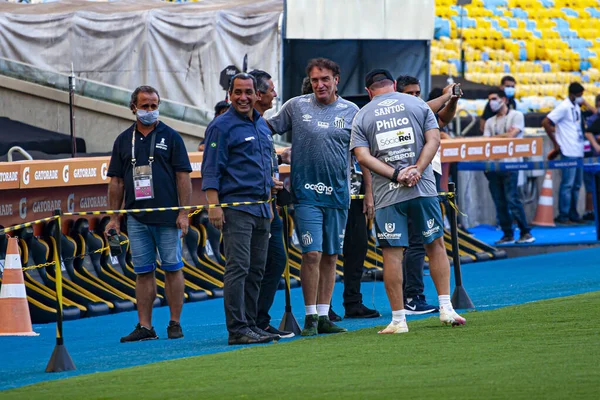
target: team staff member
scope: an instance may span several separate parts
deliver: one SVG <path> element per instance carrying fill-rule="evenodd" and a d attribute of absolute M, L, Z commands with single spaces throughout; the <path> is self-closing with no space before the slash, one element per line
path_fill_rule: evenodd
<path fill-rule="evenodd" d="M 130 108 L 137 118 L 135 124 L 123 132 L 115 140 L 107 175 L 111 177 L 108 194 L 110 209 L 120 209 L 123 205 L 127 209 L 183 206 L 191 204 L 191 165 L 181 135 L 162 122 L 158 121 L 160 97 L 156 89 L 149 86 L 139 86 L 131 95 Z M 121 338 L 121 342 L 132 342 L 159 338 L 152 326 L 152 309 L 156 293 L 155 275 L 157 252 L 160 256 L 161 268 L 165 273 L 165 288 L 170 311 L 170 321 L 167 329 L 168 339 L 175 339 L 183 337 L 180 319 L 184 296 L 184 288 L 181 236 L 187 233 L 189 225 L 187 212 L 183 210 L 154 213 L 139 213 L 127 215 L 127 226 L 136 280 L 136 297 L 139 321 L 133 332 Z M 118 215 L 113 215 L 106 227 L 106 234 L 112 229 L 119 230 Z"/>
<path fill-rule="evenodd" d="M 256 325 L 266 332 L 278 335 L 282 338 L 289 338 L 294 336 L 294 332 L 281 331 L 270 324 L 271 318 L 269 311 L 273 303 L 276 292 L 286 265 L 287 257 L 284 244 L 283 227 L 282 219 L 279 215 L 276 203 L 272 201 L 271 208 L 273 215 L 271 223 L 267 259 L 264 274 L 261 283 L 258 301 L 258 307 Z M 257 100 L 254 107 L 262 117 L 267 110 L 271 109 L 274 98 L 277 96 L 271 75 L 264 71 L 260 70 L 254 70 L 249 73 L 255 78 L 257 83 Z M 276 180 L 278 177 L 278 158 L 273 148 L 274 159 L 273 160 L 273 168 Z M 272 136 L 268 137 L 272 140 Z"/>
<path fill-rule="evenodd" d="M 415 315 L 438 312 L 438 308 L 427 303 L 424 293 L 424 265 L 426 252 L 423 243 L 421 232 L 415 230 L 409 217 L 409 245 L 405 252 L 403 260 L 403 289 L 406 315 Z M 456 112 L 459 96 L 453 95 L 453 88 L 459 84 L 451 84 L 442 89 L 442 95 L 426 102 L 435 114 L 440 130 L 444 129 L 452 120 Z M 416 77 L 408 76 L 399 76 L 396 81 L 396 90 L 400 93 L 408 94 L 420 98 L 421 93 L 420 82 Z M 432 162 L 437 191 L 441 192 L 441 185 L 442 167 L 439 147 Z M 445 139 L 451 138 L 446 132 L 440 131 L 440 138 Z"/>
<path fill-rule="evenodd" d="M 272 140 L 270 130 L 254 106 L 257 100 L 256 81 L 250 74 L 242 73 L 234 76 L 231 81 L 229 91 L 232 107 L 212 123 L 207 130 L 205 151 L 202 166 L 202 188 L 206 193 L 208 203 L 213 204 L 250 201 L 257 202 L 269 200 L 274 182 L 272 176 Z M 261 282 L 265 267 L 272 214 L 269 203 L 209 209 L 209 221 L 217 228 L 222 230 L 226 262 L 224 278 L 224 297 L 225 313 L 230 345 L 261 343 L 279 339 L 278 335 L 267 333 L 256 326 L 257 314 L 257 304 Z"/>
<path fill-rule="evenodd" d="M 552 159 L 560 154 L 562 160 L 582 160 L 584 155 L 584 138 L 580 105 L 584 103 L 584 87 L 578 83 L 570 83 L 568 90 L 568 97 L 546 116 L 542 122 L 542 126 L 555 146 L 547 158 Z M 581 219 L 577 210 L 578 199 L 583 177 L 583 167 L 563 168 L 559 193 L 559 215 L 554 221 L 559 224 L 574 223 L 580 223 Z"/>
<path fill-rule="evenodd" d="M 353 124 L 351 147 L 360 163 L 373 171 L 373 187 L 375 206 L 375 221 L 378 244 L 383 248 L 384 268 L 384 284 L 392 309 L 392 322 L 379 333 L 407 333 L 402 288 L 402 268 L 403 248 L 408 245 L 408 215 L 422 234 L 430 264 L 430 270 L 439 296 L 440 320 L 445 324 L 464 324 L 466 320 L 455 312 L 450 301 L 450 270 L 443 239 L 443 223 L 431 163 L 440 143 L 438 124 L 432 110 L 421 100 L 415 97 L 395 92 L 396 84 L 387 70 L 377 69 L 367 74 L 365 85 L 371 100 L 356 116 Z"/>
<path fill-rule="evenodd" d="M 496 244 L 514 243 L 513 220 L 516 220 L 520 230 L 520 237 L 516 242 L 520 244 L 532 243 L 536 240 L 531 234 L 522 202 L 517 189 L 518 181 L 518 171 L 504 171 L 500 172 L 485 172 L 486 177 L 489 183 L 489 187 L 496 209 L 498 219 L 504 235 Z M 522 137 L 525 126 L 523 113 L 508 108 L 508 99 L 504 91 L 497 89 L 491 91 L 488 96 L 489 105 L 496 114 L 485 122 L 484 137 L 500 137 L 515 138 Z M 520 162 L 521 158 L 509 158 L 502 161 L 509 162 Z"/>
<path fill-rule="evenodd" d="M 344 232 L 350 200 L 349 191 L 349 147 L 351 124 L 358 107 L 336 95 L 340 74 L 339 66 L 333 61 L 323 58 L 309 60 L 306 71 L 312 85 L 313 93 L 293 98 L 284 104 L 278 114 L 267 121 L 275 133 L 292 132 L 291 165 L 291 184 L 295 213 L 297 232 L 302 245 L 301 279 L 306 315 L 302 336 L 311 336 L 320 333 L 335 333 L 347 331 L 331 322 L 328 315 L 335 279 L 337 257 L 342 251 Z"/>

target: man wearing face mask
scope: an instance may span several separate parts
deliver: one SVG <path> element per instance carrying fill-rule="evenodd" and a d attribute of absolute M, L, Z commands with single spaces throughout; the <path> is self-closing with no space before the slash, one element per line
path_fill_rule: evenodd
<path fill-rule="evenodd" d="M 542 122 L 542 126 L 553 143 L 554 148 L 548 155 L 548 159 L 553 159 L 560 155 L 562 160 L 582 160 L 584 155 L 584 138 L 580 105 L 585 103 L 583 96 L 584 87 L 576 82 L 570 84 L 568 90 L 568 97 L 546 116 Z M 580 223 L 581 219 L 577 210 L 578 199 L 583 177 L 583 166 L 561 169 L 562 173 L 559 195 L 559 214 L 555 222 L 561 224 Z"/>
<path fill-rule="evenodd" d="M 131 94 L 130 107 L 137 119 L 133 125 L 119 135 L 115 141 L 107 174 L 110 178 L 108 200 L 110 209 L 134 209 L 183 206 L 190 205 L 192 188 L 189 174 L 192 170 L 185 145 L 180 135 L 158 119 L 160 99 L 158 92 L 150 86 L 140 86 Z M 183 266 L 182 257 L 181 237 L 186 234 L 189 226 L 187 210 L 159 212 L 127 214 L 127 226 L 136 280 L 136 296 L 139 322 L 133 332 L 121 338 L 121 342 L 132 342 L 159 339 L 152 325 L 152 309 L 156 293 L 155 269 L 157 259 L 160 258 L 160 267 L 165 273 L 165 288 L 170 311 L 170 321 L 167 329 L 168 339 L 175 339 L 183 337 L 180 321 L 184 295 L 184 278 L 181 270 Z M 119 215 L 112 215 L 105 231 L 108 236 L 112 229 L 119 231 Z"/>
<path fill-rule="evenodd" d="M 532 243 L 535 239 L 530 232 L 522 202 L 517 191 L 518 177 L 518 171 L 504 171 L 500 172 L 485 172 L 489 184 L 489 188 L 496 208 L 497 218 L 503 231 L 503 237 L 495 244 L 508 244 L 514 242 L 514 235 L 512 223 L 516 218 L 520 230 L 520 237 L 516 242 L 521 244 Z M 517 138 L 522 136 L 524 128 L 524 117 L 522 113 L 508 108 L 508 99 L 504 91 L 497 89 L 491 91 L 488 96 L 489 106 L 496 114 L 485 122 L 484 136 L 491 137 Z M 509 158 L 502 160 L 508 162 L 520 162 L 520 158 Z"/>
<path fill-rule="evenodd" d="M 516 82 L 515 78 L 509 75 L 502 77 L 500 84 L 499 89 L 503 90 L 506 95 L 508 101 L 507 105 L 508 109 L 515 110 L 517 106 L 515 99 L 514 100 Z M 485 122 L 497 113 L 492 110 L 488 100 L 488 102 L 480 119 L 480 131 L 484 133 Z"/>

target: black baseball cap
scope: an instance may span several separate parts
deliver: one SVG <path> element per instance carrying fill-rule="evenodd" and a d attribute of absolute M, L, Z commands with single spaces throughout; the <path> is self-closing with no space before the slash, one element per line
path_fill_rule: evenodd
<path fill-rule="evenodd" d="M 368 89 L 373 83 L 383 80 L 389 80 L 393 82 L 394 82 L 394 80 L 391 74 L 388 70 L 384 69 L 373 69 L 366 75 L 365 80 L 365 85 Z"/>

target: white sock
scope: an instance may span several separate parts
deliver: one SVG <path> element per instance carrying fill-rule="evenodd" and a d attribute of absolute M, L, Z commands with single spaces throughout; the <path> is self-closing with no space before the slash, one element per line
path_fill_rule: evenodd
<path fill-rule="evenodd" d="M 404 322 L 406 321 L 405 314 L 405 310 L 399 310 L 397 311 L 392 311 L 392 322 Z"/>
<path fill-rule="evenodd" d="M 328 304 L 317 304 L 316 307 L 316 311 L 317 309 L 318 316 L 328 316 L 330 305 Z"/>
<path fill-rule="evenodd" d="M 305 311 L 306 315 L 313 315 L 317 314 L 317 306 L 315 305 L 309 305 L 305 306 Z"/>
<path fill-rule="evenodd" d="M 439 306 L 444 308 L 445 309 L 453 309 L 450 298 L 450 295 L 440 295 L 438 296 Z"/>

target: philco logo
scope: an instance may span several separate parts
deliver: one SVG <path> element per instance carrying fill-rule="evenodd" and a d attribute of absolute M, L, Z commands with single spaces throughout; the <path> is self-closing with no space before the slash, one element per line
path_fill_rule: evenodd
<path fill-rule="evenodd" d="M 514 151 L 514 142 L 510 141 L 512 142 L 509 142 L 508 149 L 508 155 L 511 156 L 513 155 Z"/>
<path fill-rule="evenodd" d="M 107 163 L 103 163 L 101 166 L 101 176 L 102 180 L 106 180 L 107 178 Z"/>
<path fill-rule="evenodd" d="M 27 215 L 27 198 L 21 198 L 20 202 L 19 203 L 19 214 L 21 219 L 26 219 Z"/>
<path fill-rule="evenodd" d="M 491 143 L 489 142 L 487 142 L 485 146 L 485 154 L 486 158 L 489 158 L 491 153 Z"/>
<path fill-rule="evenodd" d="M 25 167 L 23 171 L 23 175 L 22 180 L 23 178 L 23 183 L 26 185 L 28 185 L 30 181 L 30 167 Z"/>
<path fill-rule="evenodd" d="M 463 143 L 460 148 L 460 155 L 461 159 L 465 159 L 466 155 L 466 144 Z"/>
<path fill-rule="evenodd" d="M 67 208 L 68 212 L 74 212 L 75 206 L 75 197 L 74 193 L 70 193 L 67 199 Z"/>
<path fill-rule="evenodd" d="M 63 180 L 66 184 L 69 180 L 69 164 L 66 164 L 63 168 L 62 174 Z"/>

